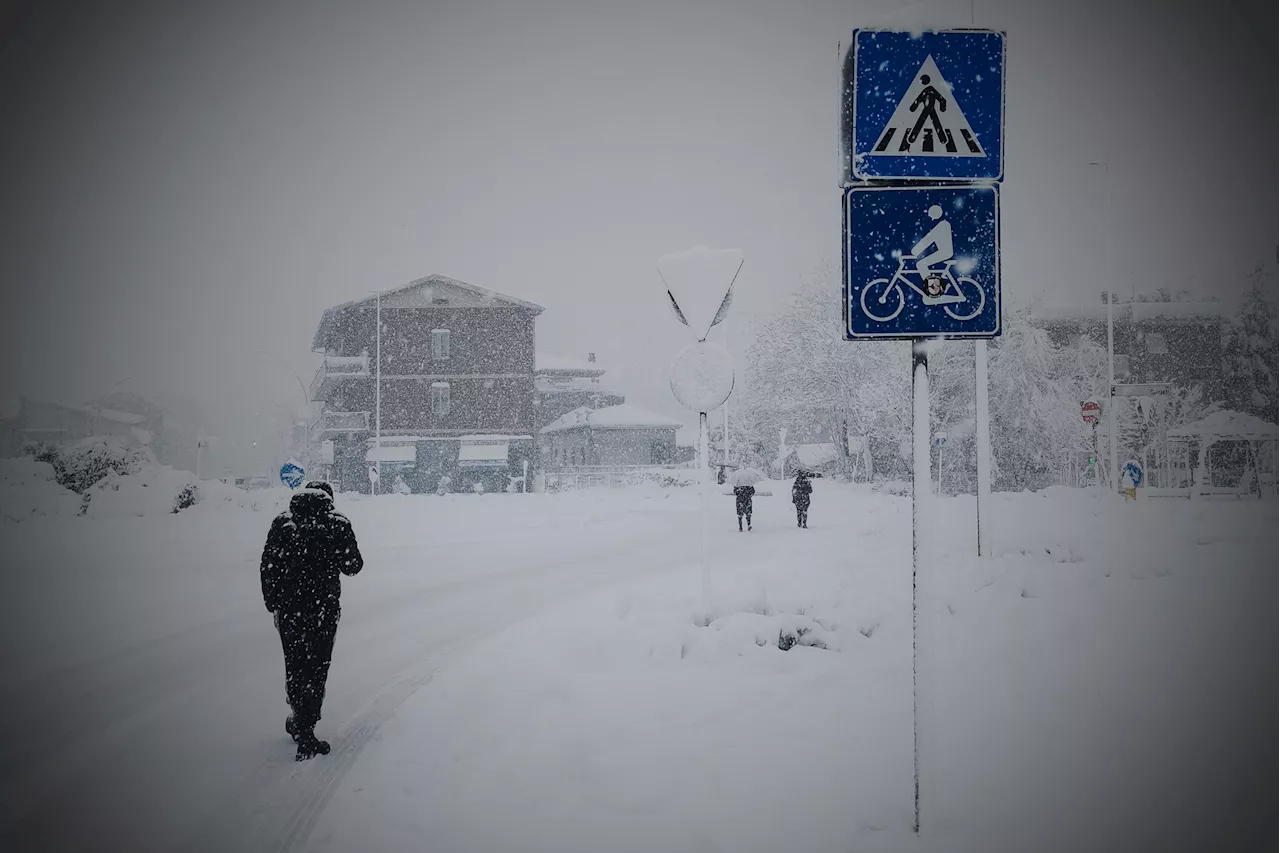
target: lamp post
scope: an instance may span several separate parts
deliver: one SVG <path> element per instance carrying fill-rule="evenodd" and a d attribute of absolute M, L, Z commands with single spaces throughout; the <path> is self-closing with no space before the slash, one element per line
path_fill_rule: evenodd
<path fill-rule="evenodd" d="M 377 474 L 371 478 L 371 493 L 376 495 L 381 478 L 380 409 L 381 341 L 381 290 L 374 290 L 375 298 L 375 443 L 375 466 L 373 470 Z"/>
<path fill-rule="evenodd" d="M 1106 210 L 1107 248 L 1106 277 L 1108 288 L 1102 293 L 1107 306 L 1107 328 L 1108 370 L 1107 406 L 1108 412 L 1110 490 L 1114 492 L 1118 487 L 1117 448 L 1115 408 L 1114 331 L 1114 305 L 1116 298 L 1114 291 L 1113 250 L 1114 243 L 1113 232 L 1113 206 L 1108 163 L 1104 161 L 1089 161 L 1089 167 L 1101 167 L 1106 188 Z"/>

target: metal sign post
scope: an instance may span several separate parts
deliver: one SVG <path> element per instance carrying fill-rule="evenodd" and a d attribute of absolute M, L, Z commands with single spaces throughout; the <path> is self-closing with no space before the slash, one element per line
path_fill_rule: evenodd
<path fill-rule="evenodd" d="M 705 617 L 710 618 L 710 562 L 709 539 L 711 479 L 709 469 L 709 435 L 708 412 L 724 405 L 732 392 L 735 380 L 732 358 L 727 349 L 707 342 L 711 328 L 723 320 L 732 301 L 734 284 L 743 264 L 743 254 L 737 250 L 712 250 L 702 246 L 680 253 L 663 256 L 658 263 L 658 272 L 665 286 L 667 301 L 676 318 L 693 331 L 696 341 L 680 351 L 672 368 L 670 384 L 673 394 L 681 405 L 699 414 L 699 451 L 698 456 L 702 525 L 701 535 L 702 603 Z"/>
<path fill-rule="evenodd" d="M 922 709 L 931 709 L 924 672 L 932 644 L 927 641 L 934 601 L 921 525 L 931 496 L 927 340 L 975 339 L 976 429 L 978 468 L 977 548 L 979 556 L 989 556 L 990 437 L 986 340 L 1001 335 L 999 182 L 1003 179 L 1005 33 L 973 29 L 916 33 L 858 29 L 842 62 L 840 157 L 843 176 L 843 256 L 845 340 L 894 339 L 912 341 L 913 447 L 912 567 L 914 802 L 913 830 L 920 832 L 921 756 L 929 727 L 921 725 Z M 941 442 L 939 446 L 939 490 L 941 494 Z"/>

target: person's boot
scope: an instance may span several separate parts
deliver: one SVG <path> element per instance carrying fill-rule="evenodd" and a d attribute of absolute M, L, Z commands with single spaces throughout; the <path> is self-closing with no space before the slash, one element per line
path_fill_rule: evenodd
<path fill-rule="evenodd" d="M 739 531 L 743 533 L 743 521 L 741 516 L 739 516 L 738 521 L 739 527 Z"/>
<path fill-rule="evenodd" d="M 313 729 L 309 728 L 299 732 L 297 739 L 298 746 L 295 761 L 309 760 L 317 755 L 327 755 L 330 751 L 330 743 L 316 738 Z"/>

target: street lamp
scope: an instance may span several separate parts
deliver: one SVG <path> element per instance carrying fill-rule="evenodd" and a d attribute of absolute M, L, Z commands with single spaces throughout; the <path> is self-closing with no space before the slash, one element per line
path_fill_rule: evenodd
<path fill-rule="evenodd" d="M 1114 329 L 1114 305 L 1116 298 L 1114 291 L 1114 272 L 1112 268 L 1113 240 L 1113 206 L 1108 164 L 1104 161 L 1089 161 L 1089 167 L 1102 167 L 1107 192 L 1106 213 L 1107 243 L 1107 276 L 1108 288 L 1102 295 L 1107 307 L 1108 394 L 1107 403 L 1108 414 L 1110 491 L 1114 492 L 1118 488 L 1117 447 L 1115 409 Z"/>
<path fill-rule="evenodd" d="M 380 438 L 381 434 L 380 415 L 381 337 L 381 290 L 372 290 L 375 297 L 375 462 L 374 470 L 375 476 L 371 476 L 371 494 L 377 494 L 377 488 L 381 478 L 381 449 Z"/>

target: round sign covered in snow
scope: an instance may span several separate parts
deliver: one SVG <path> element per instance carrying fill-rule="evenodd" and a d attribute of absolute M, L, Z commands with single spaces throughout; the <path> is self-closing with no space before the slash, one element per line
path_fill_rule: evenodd
<path fill-rule="evenodd" d="M 723 405 L 732 392 L 736 380 L 731 356 L 722 346 L 704 341 L 688 345 L 680 351 L 672 368 L 670 383 L 671 389 L 678 402 L 692 411 L 709 412 Z"/>
<path fill-rule="evenodd" d="M 1091 400 L 1083 403 L 1081 407 L 1081 412 L 1083 420 L 1087 423 L 1097 423 L 1099 418 L 1100 410 L 1099 404 L 1095 401 Z"/>
<path fill-rule="evenodd" d="M 301 485 L 305 476 L 305 471 L 299 463 L 291 459 L 283 465 L 280 471 L 280 478 L 282 482 L 291 489 L 296 489 Z"/>

